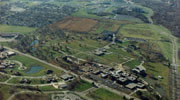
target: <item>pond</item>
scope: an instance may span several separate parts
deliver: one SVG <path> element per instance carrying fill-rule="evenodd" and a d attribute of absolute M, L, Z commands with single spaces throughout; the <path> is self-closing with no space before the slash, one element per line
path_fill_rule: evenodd
<path fill-rule="evenodd" d="M 36 73 L 43 69 L 43 67 L 39 66 L 33 66 L 29 69 L 30 70 L 25 73 L 30 74 Z"/>
<path fill-rule="evenodd" d="M 32 46 L 39 44 L 39 40 L 35 40 L 29 45 Z"/>

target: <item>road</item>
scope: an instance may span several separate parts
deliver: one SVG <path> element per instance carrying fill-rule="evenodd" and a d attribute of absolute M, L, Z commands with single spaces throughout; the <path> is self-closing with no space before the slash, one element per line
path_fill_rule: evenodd
<path fill-rule="evenodd" d="M 172 90 L 171 89 L 172 93 L 172 100 L 180 100 L 180 95 L 179 80 L 179 72 L 178 72 L 180 67 L 178 61 L 179 60 L 178 57 L 178 49 L 179 49 L 177 44 L 177 40 L 174 36 L 170 37 L 172 38 L 172 43 L 173 45 L 172 52 L 173 50 L 172 54 L 173 52 L 172 57 L 172 63 L 171 74 L 171 78 L 172 82 L 171 80 L 172 84 L 171 82 L 172 86 L 171 88 Z"/>
<path fill-rule="evenodd" d="M 80 76 L 72 72 L 68 71 L 67 70 L 62 68 L 59 66 L 54 65 L 45 61 L 39 59 L 28 54 L 23 53 L 18 51 L 19 50 L 12 49 L 8 47 L 4 46 L 4 48 L 17 53 L 30 58 L 34 59 L 38 61 L 46 64 L 50 66 L 63 71 L 67 73 L 69 73 L 77 77 Z M 108 87 L 102 84 L 101 83 L 101 87 L 102 87 L 112 92 L 120 95 L 121 96 L 126 96 L 128 98 L 135 98 L 135 100 L 140 100 L 138 98 L 131 96 L 130 95 L 116 90 Z M 88 79 L 84 77 L 80 77 L 84 80 L 90 82 L 90 83 L 95 82 L 95 81 Z M 1 84 L 13 85 L 13 84 L 7 83 L 3 83 Z M 16 85 L 17 85 L 19 84 L 14 84 Z M 43 84 L 46 85 L 48 84 Z"/>

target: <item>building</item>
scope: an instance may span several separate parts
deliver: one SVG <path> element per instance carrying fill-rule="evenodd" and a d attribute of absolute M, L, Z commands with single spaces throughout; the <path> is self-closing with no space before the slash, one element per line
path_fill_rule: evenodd
<path fill-rule="evenodd" d="M 102 73 L 102 71 L 98 70 L 94 72 L 93 73 L 93 74 L 98 75 Z"/>
<path fill-rule="evenodd" d="M 122 85 L 127 83 L 127 78 L 121 77 L 117 80 L 118 83 Z"/>
<path fill-rule="evenodd" d="M 137 74 L 139 74 L 143 76 L 146 76 L 146 67 L 145 69 L 142 65 L 140 66 L 135 67 L 137 68 L 132 69 L 133 72 Z"/>
<path fill-rule="evenodd" d="M 1 54 L 0 55 L 0 60 L 2 60 L 6 59 L 6 56 L 5 56 Z"/>
<path fill-rule="evenodd" d="M 98 56 L 103 56 L 105 53 L 104 52 L 99 50 L 95 50 L 94 54 Z"/>
<path fill-rule="evenodd" d="M 12 56 L 16 55 L 16 53 L 12 51 L 7 51 L 7 56 Z"/>
<path fill-rule="evenodd" d="M 102 79 L 103 78 L 107 78 L 108 76 L 108 74 L 102 73 L 101 74 Z"/>
<path fill-rule="evenodd" d="M 0 37 L 5 38 L 13 38 L 17 36 L 17 34 L 11 33 L 0 33 Z"/>
<path fill-rule="evenodd" d="M 73 76 L 68 74 L 65 74 L 61 76 L 62 79 L 66 81 L 73 79 Z"/>
<path fill-rule="evenodd" d="M 5 69 L 6 67 L 7 66 L 1 65 L 0 64 L 0 69 Z"/>
<path fill-rule="evenodd" d="M 1 45 L 0 48 L 0 52 L 3 52 L 5 50 Z"/>
<path fill-rule="evenodd" d="M 131 90 L 135 90 L 136 89 L 138 85 L 135 83 L 130 83 L 125 86 L 125 87 Z"/>

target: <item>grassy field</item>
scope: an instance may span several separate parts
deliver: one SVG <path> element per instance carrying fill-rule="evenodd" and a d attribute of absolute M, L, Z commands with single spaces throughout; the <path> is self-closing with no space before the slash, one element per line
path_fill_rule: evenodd
<path fill-rule="evenodd" d="M 132 69 L 136 67 L 141 64 L 141 61 L 135 59 L 135 60 L 130 61 L 124 64 L 124 66 L 127 66 L 131 68 L 129 69 Z"/>
<path fill-rule="evenodd" d="M 22 90 L 13 86 L 3 85 L 1 83 L 0 88 L 0 100 L 6 100 L 14 93 L 21 91 Z"/>
<path fill-rule="evenodd" d="M 88 94 L 87 96 L 95 100 L 123 100 L 123 97 L 120 96 L 105 89 L 101 88 L 99 89 L 98 89 L 95 91 Z"/>
<path fill-rule="evenodd" d="M 141 38 L 144 39 L 156 40 L 160 40 L 161 38 L 165 38 L 165 36 L 167 37 L 170 32 L 165 28 L 164 27 L 150 24 L 127 24 L 129 25 L 124 25 L 120 30 L 118 34 L 120 35 L 120 34 L 124 36 L 125 37 Z"/>
<path fill-rule="evenodd" d="M 100 19 L 101 17 L 96 15 L 90 14 L 89 15 L 85 9 L 80 9 L 80 10 L 72 14 L 72 16 L 78 17 L 82 17 L 93 18 Z"/>
<path fill-rule="evenodd" d="M 119 36 L 122 35 L 124 37 L 128 37 L 144 39 L 154 43 L 157 45 L 158 45 L 159 48 L 166 58 L 171 60 L 172 56 L 172 50 L 170 49 L 168 49 L 168 47 L 172 47 L 172 44 L 170 38 L 171 32 L 167 29 L 162 26 L 153 25 L 149 24 L 127 24 L 129 25 L 124 25 L 120 30 L 118 34 Z"/>
<path fill-rule="evenodd" d="M 158 63 L 147 63 L 146 65 L 145 63 L 146 70 L 147 68 L 147 73 L 149 76 L 153 76 L 157 78 L 159 77 L 157 76 L 161 76 L 164 78 L 162 79 L 158 79 L 157 81 L 152 79 L 149 77 L 146 78 L 147 82 L 154 86 L 157 84 L 158 84 L 163 88 L 160 88 L 156 87 L 157 91 L 158 89 L 160 93 L 163 94 L 163 93 L 168 95 L 169 91 L 169 86 L 168 88 L 169 84 L 169 80 L 168 82 L 169 74 L 169 69 L 168 67 L 163 65 L 164 64 Z"/>
<path fill-rule="evenodd" d="M 80 83 L 81 84 L 76 85 L 74 89 L 74 91 L 81 92 L 82 92 L 92 87 L 92 84 L 89 83 L 85 81 L 81 80 Z"/>
<path fill-rule="evenodd" d="M 47 70 L 53 70 L 54 72 L 54 74 L 60 74 L 63 72 L 60 70 L 58 70 L 52 67 L 38 61 L 22 55 L 18 55 L 14 56 L 8 59 L 11 60 L 15 60 L 20 62 L 24 65 L 22 66 L 26 66 L 28 68 L 25 70 L 18 70 L 17 67 L 15 71 L 17 71 L 21 73 L 22 75 L 27 76 L 43 76 Z M 41 69 L 40 71 L 36 73 L 29 74 L 25 73 L 30 70 L 29 69 L 33 66 L 41 66 L 42 67 L 42 71 Z"/>
<path fill-rule="evenodd" d="M 0 25 L 0 33 L 9 32 L 16 32 L 24 34 L 30 33 L 35 31 L 36 29 L 37 28 L 33 28 L 21 26 L 14 26 L 4 25 Z"/>

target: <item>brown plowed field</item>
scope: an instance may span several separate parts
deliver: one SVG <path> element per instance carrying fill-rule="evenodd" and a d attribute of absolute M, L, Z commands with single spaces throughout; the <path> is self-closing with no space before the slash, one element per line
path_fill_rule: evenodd
<path fill-rule="evenodd" d="M 82 18 L 75 17 L 71 18 L 67 18 L 55 24 L 57 28 L 63 29 L 68 31 L 81 32 L 89 32 L 97 23 L 98 25 L 98 21 L 93 19 L 86 18 Z"/>

